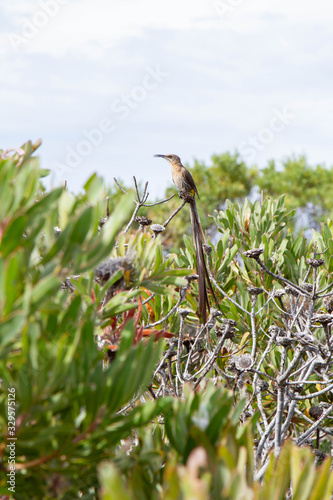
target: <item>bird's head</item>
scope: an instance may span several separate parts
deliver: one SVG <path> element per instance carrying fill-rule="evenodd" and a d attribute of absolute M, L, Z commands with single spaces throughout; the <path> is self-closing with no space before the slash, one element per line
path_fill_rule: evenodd
<path fill-rule="evenodd" d="M 179 157 L 180 156 L 178 156 L 174 154 L 163 155 L 159 154 L 155 154 L 154 157 L 160 157 L 165 159 L 171 163 L 180 163 L 181 165 L 181 161 Z"/>

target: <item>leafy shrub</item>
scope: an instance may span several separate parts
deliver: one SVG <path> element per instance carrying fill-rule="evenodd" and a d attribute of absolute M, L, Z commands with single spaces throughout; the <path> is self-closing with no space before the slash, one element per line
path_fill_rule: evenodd
<path fill-rule="evenodd" d="M 75 197 L 62 187 L 47 192 L 40 181 L 47 172 L 41 170 L 34 152 L 38 145 L 29 143 L 14 152 L 2 152 L 0 159 L 0 371 L 1 375 L 0 424 L 6 440 L 1 448 L 1 467 L 0 494 L 8 494 L 8 389 L 15 390 L 15 430 L 16 474 L 15 499 L 68 498 L 188 499 L 193 498 L 258 499 L 275 498 L 330 499 L 333 483 L 329 460 L 332 410 L 332 315 L 333 225 L 330 220 L 308 240 L 292 233 L 290 222 L 294 213 L 286 210 L 283 198 L 261 202 L 226 203 L 226 209 L 215 214 L 213 222 L 222 235 L 217 244 L 206 246 L 206 261 L 218 303 L 210 296 L 211 310 L 207 325 L 198 325 L 197 306 L 198 286 L 194 274 L 195 252 L 192 240 L 185 235 L 184 244 L 171 256 L 164 248 L 163 229 L 177 219 L 176 213 L 157 229 L 145 217 L 137 218 L 141 226 L 135 233 L 131 226 L 146 201 L 146 188 L 133 208 L 133 197 L 123 192 L 109 214 L 106 205 L 108 194 L 101 179 L 94 175 L 86 182 L 83 193 Z"/>

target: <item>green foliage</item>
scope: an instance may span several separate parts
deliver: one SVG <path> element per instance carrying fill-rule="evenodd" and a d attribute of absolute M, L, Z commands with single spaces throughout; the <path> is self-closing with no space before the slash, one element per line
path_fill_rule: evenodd
<path fill-rule="evenodd" d="M 196 184 L 200 187 L 199 191 L 200 199 L 200 206 L 202 210 L 202 222 L 204 227 L 209 227 L 211 224 L 206 214 L 212 214 L 214 210 L 222 207 L 226 199 L 235 200 L 241 199 L 248 195 L 252 188 L 257 175 L 257 168 L 248 168 L 245 163 L 241 160 L 238 154 L 225 153 L 220 155 L 215 154 L 211 158 L 211 166 L 206 166 L 203 162 L 195 161 L 191 172 L 194 177 Z"/>
<path fill-rule="evenodd" d="M 147 435 L 141 435 L 134 455 L 127 456 L 126 452 L 120 451 L 115 460 L 115 465 L 102 464 L 100 469 L 103 492 L 102 498 L 108 498 L 116 486 L 126 488 L 121 479 L 120 472 L 126 477 L 127 489 L 123 490 L 129 498 L 171 498 L 191 498 L 197 487 L 205 494 L 201 498 L 222 498 L 227 498 L 239 480 L 246 491 L 249 491 L 242 471 L 234 469 L 232 476 L 228 472 L 231 464 L 235 467 L 247 467 L 248 477 L 251 485 L 253 468 L 250 432 L 251 423 L 239 429 L 237 423 L 245 402 L 239 403 L 234 409 L 232 394 L 227 392 L 222 388 L 216 388 L 210 384 L 205 394 L 193 393 L 192 387 L 186 388 L 184 401 L 174 400 L 172 407 L 165 415 L 165 438 L 157 426 Z M 141 489 L 135 478 L 139 477 L 150 478 L 150 488 L 144 482 Z M 226 496 L 220 497 L 222 487 Z M 161 468 L 164 461 L 166 466 Z"/>
<path fill-rule="evenodd" d="M 256 500 L 265 500 L 269 498 L 284 500 L 290 492 L 290 484 L 292 489 L 292 498 L 295 500 L 330 500 L 333 487 L 333 475 L 329 473 L 330 461 L 326 460 L 319 468 L 315 466 L 313 456 L 308 448 L 299 448 L 295 446 L 288 440 L 283 448 L 279 457 L 276 461 L 272 455 L 268 469 L 262 484 L 258 483 L 254 483 L 254 494 L 253 498 Z"/>
<path fill-rule="evenodd" d="M 286 205 L 288 209 L 298 207 L 310 217 L 310 223 L 317 223 L 327 217 L 332 217 L 333 211 L 332 199 L 333 193 L 333 168 L 329 169 L 322 165 L 310 166 L 305 156 L 294 157 L 282 161 L 282 168 L 278 168 L 275 161 L 270 161 L 267 167 L 262 170 L 257 180 L 259 187 L 266 196 L 278 197 L 286 193 Z"/>
<path fill-rule="evenodd" d="M 216 215 L 214 221 L 222 236 L 217 245 L 213 247 L 208 261 L 217 285 L 215 292 L 219 306 L 228 319 L 238 323 L 233 340 L 236 345 L 232 348 L 224 343 L 223 356 L 217 363 L 218 370 L 228 371 L 233 351 L 240 350 L 260 362 L 261 383 L 265 382 L 265 376 L 272 377 L 267 386 L 270 391 L 260 396 L 261 412 L 266 414 L 269 419 L 275 414 L 278 401 L 276 386 L 278 379 L 292 362 L 298 351 L 302 352 L 301 363 L 308 366 L 314 358 L 311 349 L 319 349 L 327 361 L 320 360 L 322 373 L 331 380 L 330 345 L 330 334 L 325 326 L 316 326 L 316 318 L 325 312 L 326 307 L 332 312 L 331 306 L 325 302 L 325 293 L 328 293 L 327 301 L 331 296 L 332 248 L 333 226 L 331 220 L 322 225 L 320 233 L 314 231 L 312 239 L 308 242 L 302 235 L 294 236 L 290 228 L 292 214 L 285 209 L 283 196 L 278 200 L 266 199 L 263 203 L 246 201 L 241 204 L 234 204 L 227 200 L 227 208 Z M 295 429 L 301 434 L 306 430 L 308 423 L 301 415 L 307 415 L 312 405 L 324 404 L 330 406 L 332 399 L 331 391 L 327 391 L 314 402 L 306 399 L 325 386 L 319 384 L 315 385 L 318 375 L 310 370 L 309 383 L 301 383 L 298 389 L 302 395 L 298 405 L 298 413 L 293 420 Z M 185 237 L 185 244 L 176 260 L 178 266 L 193 266 L 195 261 L 195 250 L 190 238 Z M 259 409 L 255 401 L 258 390 L 253 387 L 253 378 L 241 393 L 251 399 L 253 409 Z M 270 332 L 273 327 L 287 337 L 287 349 L 275 343 Z M 193 295 L 188 299 L 193 310 L 197 309 L 197 286 L 193 284 Z M 210 333 L 211 353 L 220 341 L 212 329 Z M 257 260 L 246 253 L 259 248 L 261 266 Z M 313 257 L 320 257 L 317 267 L 310 267 Z M 298 376 L 289 382 L 296 385 L 300 372 L 294 367 Z M 322 451 L 328 452 L 328 442 L 322 444 Z M 185 374 L 185 361 L 180 367 Z M 306 341 L 301 339 L 304 333 L 308 335 Z M 216 370 L 211 370 L 211 376 L 216 375 Z M 293 288 L 292 284 L 296 285 L 301 293 Z M 309 294 L 301 296 L 303 289 Z M 193 320 L 189 315 L 188 324 Z M 272 348 L 266 352 L 268 344 Z M 289 418 L 294 410 L 290 409 Z M 211 305 L 214 299 L 210 296 Z M 208 343 L 204 343 L 207 350 Z"/>
<path fill-rule="evenodd" d="M 198 286 L 192 275 L 195 268 L 195 250 L 184 221 L 189 215 L 186 206 L 169 224 L 167 233 L 155 239 L 148 231 L 124 231 L 133 212 L 133 197 L 118 190 L 106 192 L 103 181 L 94 173 L 77 197 L 62 187 L 46 192 L 41 180 L 45 175 L 33 153 L 39 145 L 28 143 L 18 150 L 0 156 L 0 367 L 1 379 L 0 424 L 6 443 L 8 389 L 15 389 L 16 500 L 40 498 L 165 499 L 330 499 L 333 481 L 329 458 L 330 444 L 325 437 L 314 446 L 315 436 L 305 436 L 312 422 L 309 418 L 311 406 L 329 408 L 332 398 L 331 389 L 316 395 L 331 382 L 330 327 L 315 320 L 315 313 L 331 312 L 324 295 L 330 292 L 333 267 L 333 223 L 329 220 L 307 240 L 293 231 L 294 209 L 306 202 L 294 203 L 287 196 L 256 202 L 240 201 L 259 180 L 256 169 L 249 170 L 237 155 L 213 155 L 210 169 L 197 161 L 192 171 L 201 197 L 198 203 L 206 228 L 213 224 L 220 237 L 206 258 L 212 273 L 218 307 L 227 318 L 215 315 L 205 330 L 198 328 L 197 306 Z M 311 180 L 313 172 L 305 161 L 288 162 L 288 179 L 301 183 L 302 171 Z M 157 223 L 167 219 L 180 200 L 150 209 Z M 266 194 L 276 188 L 274 164 L 259 175 Z M 274 342 L 271 327 L 286 331 L 290 343 L 285 346 Z M 281 426 L 278 420 L 279 394 L 290 383 L 285 395 Z M 312 335 L 312 350 L 295 336 L 303 330 Z M 8 449 L 2 445 L 0 453 L 2 471 L 8 472 Z M 308 295 L 289 294 L 286 279 L 300 290 L 311 289 Z M 307 447 L 295 446 L 302 437 L 308 437 L 319 458 Z M 0 478 L 0 495 L 9 494 L 5 474 Z M 245 252 L 261 249 L 260 261 Z M 237 369 L 247 356 L 253 365 Z M 315 185 L 312 193 L 319 207 L 321 202 Z M 179 248 L 174 254 L 166 254 L 165 246 Z M 104 266 L 110 273 L 97 275 L 96 269 Z M 289 366 L 292 373 L 288 379 L 280 381 Z M 323 259 L 313 268 L 307 259 Z M 328 417 L 320 423 L 324 429 L 330 424 Z M 304 180 L 303 191 L 309 190 L 310 182 Z M 257 389 L 265 377 L 266 389 Z M 312 362 L 319 352 L 322 361 Z M 300 385 L 301 376 L 310 378 Z M 300 365 L 291 365 L 298 356 Z M 281 443 L 274 437 L 280 431 Z M 207 215 L 217 209 L 213 219 Z M 106 211 L 108 197 L 110 216 Z"/>
<path fill-rule="evenodd" d="M 125 449 L 119 451 L 113 463 L 105 462 L 100 465 L 99 470 L 101 485 L 100 496 L 102 500 L 125 498 L 130 500 L 143 499 L 175 499 L 189 500 L 193 498 L 201 499 L 232 500 L 264 500 L 268 498 L 285 499 L 291 484 L 295 499 L 330 499 L 333 483 L 333 475 L 328 473 L 330 463 L 327 459 L 319 468 L 315 466 L 313 456 L 308 448 L 299 449 L 287 441 L 278 459 L 272 456 L 263 482 L 253 480 L 254 465 L 253 460 L 253 442 L 251 436 L 255 423 L 255 419 L 239 427 L 239 418 L 244 406 L 243 402 L 234 407 L 232 394 L 219 387 L 209 385 L 205 394 L 193 394 L 191 387 L 186 388 L 184 401 L 176 400 L 165 416 L 165 438 L 159 426 L 152 427 L 149 433 L 139 433 L 139 443 L 129 456 Z M 323 479 L 329 477 L 328 483 Z"/>
<path fill-rule="evenodd" d="M 168 294 L 168 286 L 183 285 L 182 275 L 188 272 L 174 269 L 171 259 L 164 259 L 159 243 L 144 234 L 129 242 L 136 266 L 134 287 L 114 295 L 104 309 L 99 307 L 113 278 L 102 288 L 94 279 L 94 267 L 111 254 L 122 228 L 129 219 L 132 201 L 130 197 L 123 197 L 109 219 L 99 228 L 100 220 L 105 214 L 105 192 L 100 178 L 93 174 L 84 187 L 84 194 L 76 198 L 61 187 L 46 194 L 40 180 L 44 173 L 38 168 L 38 158 L 31 156 L 36 148 L 28 143 L 13 156 L 2 155 L 0 165 L 1 189 L 0 270 L 1 313 L 0 320 L 0 371 L 2 379 L 0 423 L 4 436 L 7 423 L 7 390 L 15 388 L 16 446 L 16 499 L 33 498 L 75 498 L 81 492 L 89 495 L 97 486 L 96 466 L 101 460 L 111 456 L 120 440 L 130 435 L 132 429 L 146 424 L 171 405 L 167 398 L 135 407 L 131 412 L 119 413 L 121 408 L 144 391 L 149 383 L 154 368 L 161 354 L 161 345 L 153 341 L 135 344 L 136 327 L 132 319 L 124 323 L 116 359 L 105 368 L 105 352 L 98 349 L 95 336 L 104 334 L 103 326 L 107 319 L 137 307 L 136 297 L 156 289 Z M 5 476 L 0 483 L 1 494 L 8 493 Z M 2 451 L 4 465 L 8 449 Z"/>

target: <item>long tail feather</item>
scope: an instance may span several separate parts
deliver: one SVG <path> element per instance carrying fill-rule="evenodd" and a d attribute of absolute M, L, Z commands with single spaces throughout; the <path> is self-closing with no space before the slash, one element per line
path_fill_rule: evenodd
<path fill-rule="evenodd" d="M 190 209 L 194 243 L 195 243 L 196 253 L 197 268 L 199 291 L 199 298 L 198 303 L 199 313 L 204 324 L 207 320 L 207 309 L 210 310 L 209 302 L 206 284 L 206 278 L 211 290 L 211 286 L 205 261 L 205 258 L 202 245 L 204 241 L 204 236 L 202 228 L 200 222 L 199 216 L 196 205 L 195 200 L 190 203 Z"/>

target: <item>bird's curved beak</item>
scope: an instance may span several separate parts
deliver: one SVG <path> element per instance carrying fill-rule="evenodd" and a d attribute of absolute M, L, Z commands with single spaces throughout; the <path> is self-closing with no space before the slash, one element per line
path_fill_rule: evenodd
<path fill-rule="evenodd" d="M 167 159 L 165 155 L 157 154 L 155 154 L 154 157 L 160 157 L 166 159 Z"/>

